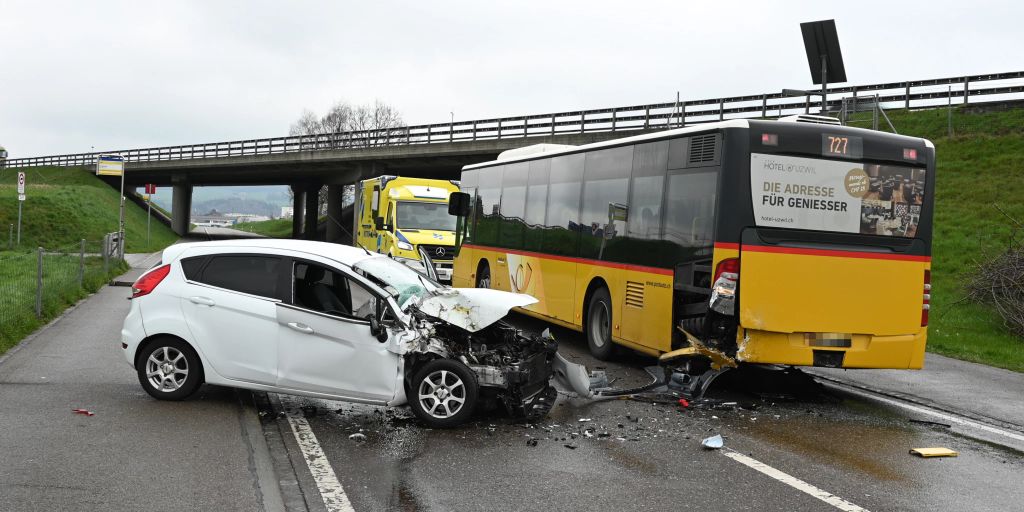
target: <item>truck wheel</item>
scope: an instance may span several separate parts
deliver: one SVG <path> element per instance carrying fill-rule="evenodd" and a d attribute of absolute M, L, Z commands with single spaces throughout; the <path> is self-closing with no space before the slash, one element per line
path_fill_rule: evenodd
<path fill-rule="evenodd" d="M 611 335 L 611 328 L 613 320 L 611 300 L 608 290 L 603 287 L 596 290 L 591 297 L 588 304 L 585 330 L 589 349 L 592 355 L 600 360 L 607 360 L 611 358 L 615 348 Z"/>

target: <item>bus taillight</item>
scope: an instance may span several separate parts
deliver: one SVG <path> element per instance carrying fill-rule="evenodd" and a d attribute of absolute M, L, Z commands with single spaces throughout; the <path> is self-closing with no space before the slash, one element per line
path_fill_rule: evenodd
<path fill-rule="evenodd" d="M 739 258 L 729 258 L 723 260 L 718 263 L 712 282 L 717 281 L 722 274 L 727 272 L 738 275 L 740 270 Z"/>
<path fill-rule="evenodd" d="M 925 270 L 924 273 L 923 300 L 921 320 L 921 326 L 924 327 L 928 325 L 930 305 L 930 294 L 931 290 L 930 277 L 930 270 Z"/>

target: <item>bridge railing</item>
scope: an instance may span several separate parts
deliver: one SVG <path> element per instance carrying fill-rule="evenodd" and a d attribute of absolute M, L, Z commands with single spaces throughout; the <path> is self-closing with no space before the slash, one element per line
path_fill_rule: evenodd
<path fill-rule="evenodd" d="M 386 128 L 371 130 L 314 135 L 292 136 L 185 145 L 8 159 L 6 167 L 59 166 L 93 165 L 100 154 L 116 153 L 123 155 L 128 163 L 137 162 L 218 158 L 300 152 L 356 149 L 401 145 L 447 143 L 579 133 L 631 131 L 659 129 L 737 118 L 773 118 L 799 113 L 818 112 L 821 100 L 811 96 L 789 97 L 777 92 L 753 95 L 616 107 L 610 108 Z M 844 99 L 868 94 L 886 108 L 918 109 L 935 107 L 951 101 L 964 104 L 1024 99 L 1023 71 L 854 86 L 828 88 L 827 110 L 834 112 L 840 109 Z"/>

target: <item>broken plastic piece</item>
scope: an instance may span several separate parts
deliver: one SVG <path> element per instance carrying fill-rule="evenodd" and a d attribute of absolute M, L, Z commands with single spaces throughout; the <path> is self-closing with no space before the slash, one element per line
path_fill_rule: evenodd
<path fill-rule="evenodd" d="M 349 436 L 350 441 L 351 440 L 358 441 L 364 441 L 366 440 L 366 436 L 364 434 L 360 433 L 354 433 Z"/>
<path fill-rule="evenodd" d="M 87 416 L 91 416 L 90 417 L 95 415 L 94 413 L 88 410 L 79 408 L 77 408 L 72 410 L 74 414 L 79 414 Z"/>
<path fill-rule="evenodd" d="M 933 447 L 931 448 L 916 448 L 909 451 L 910 454 L 914 454 L 924 458 L 941 457 L 954 457 L 958 456 L 958 452 L 942 447 Z"/>
<path fill-rule="evenodd" d="M 682 407 L 687 408 L 691 405 L 690 404 L 688 400 L 684 398 L 680 398 L 677 403 Z"/>
<path fill-rule="evenodd" d="M 713 450 L 722 448 L 724 445 L 724 441 L 721 435 L 717 435 L 703 439 L 701 443 L 704 448 Z"/>

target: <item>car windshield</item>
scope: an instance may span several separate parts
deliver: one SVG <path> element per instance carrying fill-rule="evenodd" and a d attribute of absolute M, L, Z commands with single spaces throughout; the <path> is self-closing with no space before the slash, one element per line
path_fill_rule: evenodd
<path fill-rule="evenodd" d="M 397 204 L 397 229 L 416 229 L 431 230 L 454 231 L 456 227 L 456 217 L 448 213 L 447 203 L 434 203 L 402 201 Z"/>
<path fill-rule="evenodd" d="M 420 274 L 406 265 L 387 257 L 371 257 L 358 262 L 351 268 L 381 287 L 396 294 L 396 302 L 403 307 L 411 297 L 425 298 L 439 289 L 443 286 Z"/>

